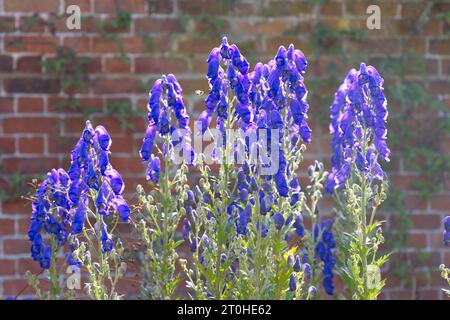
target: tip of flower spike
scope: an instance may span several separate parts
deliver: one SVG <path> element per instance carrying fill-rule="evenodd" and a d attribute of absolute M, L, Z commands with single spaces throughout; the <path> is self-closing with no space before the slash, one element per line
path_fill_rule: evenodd
<path fill-rule="evenodd" d="M 228 41 L 226 36 L 223 36 L 222 40 L 222 44 L 228 44 Z"/>
<path fill-rule="evenodd" d="M 367 68 L 365 63 L 363 61 L 360 65 L 360 73 L 362 74 L 366 74 L 367 72 Z"/>

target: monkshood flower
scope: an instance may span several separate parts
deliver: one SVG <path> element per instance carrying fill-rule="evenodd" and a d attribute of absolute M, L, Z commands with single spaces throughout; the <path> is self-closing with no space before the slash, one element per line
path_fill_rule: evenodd
<path fill-rule="evenodd" d="M 250 93 L 250 100 L 255 109 L 256 118 L 263 118 L 268 117 L 270 127 L 280 129 L 284 128 L 289 130 L 293 144 L 294 146 L 300 136 L 305 143 L 310 143 L 311 131 L 306 121 L 309 107 L 306 100 L 307 96 L 307 90 L 304 84 L 304 80 L 303 76 L 306 70 L 307 62 L 303 53 L 291 44 L 287 49 L 283 46 L 280 47 L 275 58 L 264 65 L 260 63 L 256 65 L 254 70 L 250 75 L 251 82 Z M 288 110 L 286 118 L 282 120 L 281 113 L 287 107 Z"/>
<path fill-rule="evenodd" d="M 107 131 L 103 126 L 99 126 L 94 129 L 88 120 L 86 126 L 80 139 L 71 153 L 72 162 L 69 171 L 70 182 L 69 189 L 69 194 L 70 204 L 74 212 L 74 223 L 72 225 L 72 232 L 75 234 L 81 233 L 86 217 L 86 209 L 88 205 L 88 197 L 91 191 L 95 191 L 96 196 L 94 200 L 97 212 L 104 216 L 109 216 L 111 212 L 116 212 L 122 221 L 127 222 L 130 214 L 130 208 L 122 196 L 124 188 L 124 182 L 119 172 L 113 168 L 109 161 L 109 150 L 112 141 Z"/>
<path fill-rule="evenodd" d="M 332 136 L 331 146 L 333 151 L 332 161 L 332 172 L 329 174 L 325 189 L 328 194 L 332 194 L 334 189 L 343 187 L 351 172 L 351 164 L 356 163 L 357 169 L 364 174 L 369 181 L 383 179 L 383 172 L 378 160 L 389 161 L 390 151 L 387 146 L 386 139 L 387 135 L 386 122 L 388 114 L 386 98 L 383 93 L 383 80 L 375 68 L 362 63 L 359 71 L 352 69 L 348 74 L 344 82 L 335 94 L 335 98 L 331 106 L 331 117 L 330 132 Z"/>
<path fill-rule="evenodd" d="M 444 244 L 449 245 L 450 245 L 450 216 L 446 216 L 443 221 L 444 228 L 443 237 Z"/>
<path fill-rule="evenodd" d="M 47 176 L 37 189 L 36 194 L 32 203 L 32 216 L 28 234 L 31 245 L 31 255 L 34 261 L 37 261 L 43 269 L 50 269 L 52 255 L 65 245 L 70 232 L 71 215 L 70 214 L 70 201 L 68 197 L 69 177 L 66 171 L 61 168 L 57 170 L 53 169 Z"/>
<path fill-rule="evenodd" d="M 328 194 L 333 194 L 338 206 L 336 218 L 337 234 L 340 251 L 345 252 L 346 256 L 339 254 L 337 258 L 337 271 L 345 275 L 343 279 L 353 299 L 375 299 L 384 285 L 384 281 L 380 281 L 377 285 L 368 286 L 366 282 L 370 279 L 372 267 L 379 268 L 387 261 L 387 256 L 377 257 L 378 249 L 383 242 L 381 223 L 375 220 L 376 210 L 386 198 L 387 180 L 378 160 L 389 161 L 389 152 L 386 141 L 387 135 L 386 122 L 388 114 L 386 98 L 383 93 L 383 80 L 375 68 L 361 63 L 359 71 L 352 69 L 337 92 L 331 108 L 331 117 L 330 132 L 332 137 L 331 147 L 334 154 L 331 159 L 332 169 L 327 178 L 324 188 Z M 324 269 L 325 282 L 328 277 Z"/>
<path fill-rule="evenodd" d="M 201 134 L 204 134 L 211 123 L 214 113 L 217 113 L 217 126 L 220 130 L 224 130 L 224 123 L 228 120 L 230 108 L 230 103 L 228 95 L 230 89 L 238 100 L 235 109 L 235 115 L 239 120 L 240 127 L 245 128 L 251 123 L 253 117 L 249 99 L 250 80 L 248 72 L 250 67 L 248 61 L 240 52 L 238 48 L 235 44 L 228 44 L 228 40 L 224 36 L 221 46 L 213 49 L 210 54 L 207 61 L 208 67 L 207 78 L 210 86 L 210 90 L 205 101 L 206 110 L 201 113 L 199 118 L 196 123 L 197 128 Z"/>
<path fill-rule="evenodd" d="M 31 254 L 33 259 L 38 262 L 43 269 L 50 269 L 51 290 L 52 298 L 57 299 L 62 290 L 58 285 L 58 276 L 55 265 L 57 255 L 61 248 L 69 248 L 65 255 L 66 264 L 78 267 L 85 263 L 89 265 L 92 261 L 79 252 L 83 246 L 78 239 L 79 235 L 83 234 L 83 240 L 92 243 L 91 237 L 100 240 L 102 254 L 113 252 L 114 242 L 108 231 L 108 226 L 104 219 L 109 218 L 128 222 L 130 214 L 130 208 L 122 196 L 124 184 L 119 172 L 113 168 L 109 161 L 111 139 L 106 129 L 100 125 L 94 129 L 88 120 L 82 134 L 71 154 L 71 164 L 68 173 L 64 169 L 52 170 L 37 189 L 32 205 L 33 214 L 28 234 L 31 244 Z M 98 271 L 92 265 L 87 267 L 91 272 L 91 279 L 94 283 L 98 277 L 92 275 Z M 102 267 L 107 262 L 108 257 L 101 255 L 100 259 Z M 102 299 L 106 297 L 96 289 L 95 298 Z M 88 222 L 90 218 L 97 220 L 92 230 Z M 122 249 L 117 248 L 113 257 Z M 91 285 L 98 286 L 99 282 Z"/>
<path fill-rule="evenodd" d="M 148 109 L 148 118 L 149 122 L 140 151 L 140 155 L 143 162 L 148 162 L 147 180 L 158 182 L 161 168 L 160 159 L 152 154 L 157 136 L 166 139 L 163 146 L 164 156 L 167 156 L 169 151 L 173 150 L 176 146 L 180 146 L 187 163 L 192 165 L 195 160 L 194 152 L 190 144 L 190 139 L 191 131 L 189 127 L 189 117 L 183 102 L 182 89 L 176 78 L 172 73 L 168 75 L 163 75 L 161 79 L 156 80 L 149 94 Z"/>
<path fill-rule="evenodd" d="M 315 249 L 315 253 L 320 259 L 323 263 L 323 279 L 322 283 L 325 290 L 328 295 L 333 295 L 334 291 L 333 276 L 333 269 L 336 263 L 333 254 L 333 250 L 336 246 L 336 244 L 332 232 L 332 228 L 333 222 L 329 219 L 323 221 L 320 225 L 320 231 L 318 225 L 315 226 L 314 234 L 315 238 L 320 232 L 320 239 L 317 243 Z"/>

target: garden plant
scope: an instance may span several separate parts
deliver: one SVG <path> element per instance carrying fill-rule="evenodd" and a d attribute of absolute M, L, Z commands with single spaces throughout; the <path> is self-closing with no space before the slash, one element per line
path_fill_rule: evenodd
<path fill-rule="evenodd" d="M 134 229 L 133 235 L 140 243 L 138 256 L 141 263 L 140 299 L 285 299 L 289 300 L 336 299 L 376 300 L 385 285 L 381 272 L 390 255 L 382 250 L 384 221 L 378 217 L 377 211 L 389 192 L 388 178 L 382 167 L 389 159 L 387 123 L 388 119 L 388 103 L 383 92 L 385 83 L 375 67 L 363 63 L 348 72 L 330 107 L 331 167 L 317 161 L 307 168 L 301 162 L 314 134 L 308 124 L 309 104 L 305 80 L 309 63 L 303 52 L 291 45 L 287 48 L 281 45 L 272 60 L 251 66 L 236 44 L 230 44 L 225 36 L 208 55 L 206 80 L 210 89 L 204 101 L 204 110 L 193 122 L 183 101 L 182 82 L 170 73 L 155 81 L 150 91 L 147 109 L 147 127 L 139 154 L 149 184 L 136 186 L 136 195 L 124 195 L 124 180 L 108 161 L 112 140 L 106 128 L 100 124 L 94 129 L 88 118 L 84 130 L 70 155 L 71 167 L 52 170 L 31 195 L 33 212 L 28 233 L 32 258 L 40 265 L 51 284 L 48 290 L 41 288 L 41 276 L 28 273 L 29 282 L 39 299 L 62 299 L 87 298 L 99 300 L 123 299 L 117 285 L 126 272 L 124 255 L 128 249 L 121 241 L 118 226 L 125 222 Z M 82 278 L 84 289 L 81 293 L 67 287 L 59 275 L 68 267 L 88 276 Z M 334 208 L 331 215 L 325 217 L 319 208 L 325 194 L 333 197 Z M 444 243 L 449 244 L 450 220 L 448 216 L 444 221 Z M 449 281 L 449 270 L 441 266 L 442 276 Z"/>

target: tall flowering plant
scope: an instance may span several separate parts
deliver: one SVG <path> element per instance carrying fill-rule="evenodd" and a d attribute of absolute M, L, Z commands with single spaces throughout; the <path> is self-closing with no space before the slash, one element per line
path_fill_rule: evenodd
<path fill-rule="evenodd" d="M 71 165 L 68 173 L 64 169 L 52 170 L 38 188 L 32 205 L 33 214 L 29 231 L 32 258 L 37 261 L 43 269 L 49 269 L 51 286 L 49 295 L 37 295 L 43 298 L 48 297 L 54 299 L 63 297 L 64 289 L 60 285 L 56 262 L 60 249 L 65 251 L 65 261 L 68 266 L 84 267 L 89 275 L 86 285 L 86 292 L 89 297 L 100 300 L 121 298 L 116 291 L 116 284 L 123 275 L 121 256 L 124 250 L 120 239 L 112 236 L 119 221 L 129 221 L 130 208 L 122 196 L 124 184 L 119 172 L 115 170 L 109 162 L 111 139 L 105 128 L 100 126 L 94 129 L 88 120 L 83 133 L 71 154 Z M 33 276 L 32 285 L 38 289 L 37 278 Z"/>
<path fill-rule="evenodd" d="M 389 259 L 387 255 L 378 256 L 378 250 L 383 241 L 381 222 L 375 220 L 376 210 L 385 199 L 388 186 L 387 179 L 380 165 L 380 161 L 389 161 L 389 150 L 386 143 L 387 131 L 385 125 L 388 114 L 386 98 L 383 93 L 383 80 L 375 68 L 362 63 L 359 70 L 352 69 L 336 93 L 331 109 L 331 119 L 330 130 L 332 137 L 331 145 L 333 152 L 331 160 L 333 170 L 329 173 L 325 187 L 326 192 L 333 195 L 337 205 L 336 214 L 337 228 L 339 236 L 337 240 L 339 253 L 337 261 L 339 273 L 347 287 L 348 293 L 353 299 L 375 299 L 384 285 L 384 280 L 380 280 L 380 267 Z"/>
<path fill-rule="evenodd" d="M 189 119 L 182 98 L 182 89 L 174 75 L 170 74 L 156 81 L 150 92 L 148 106 L 148 118 L 149 122 L 140 152 L 141 159 L 144 163 L 148 163 L 146 178 L 152 185 L 152 191 L 147 194 L 142 186 L 138 186 L 137 190 L 139 198 L 139 213 L 137 225 L 137 229 L 145 249 L 143 255 L 143 268 L 144 280 L 142 286 L 142 297 L 153 299 L 174 299 L 175 291 L 181 279 L 175 268 L 179 258 L 177 249 L 184 241 L 177 237 L 177 230 L 182 216 L 189 210 L 183 207 L 183 197 L 189 189 L 186 176 L 189 165 L 193 163 L 196 158 L 190 143 L 191 130 L 188 125 Z M 159 137 L 164 141 L 161 150 L 157 145 L 155 139 Z M 189 194 L 184 200 L 188 202 Z M 181 164 L 178 168 L 174 167 L 177 164 Z"/>
<path fill-rule="evenodd" d="M 278 299 L 313 298 L 317 296 L 316 282 L 324 276 L 328 294 L 333 294 L 332 273 L 334 262 L 332 255 L 334 244 L 330 221 L 318 225 L 317 216 L 306 203 L 312 194 L 304 195 L 296 176 L 305 146 L 300 143 L 310 141 L 311 131 L 306 122 L 308 106 L 303 78 L 307 63 L 303 54 L 291 45 L 288 49 L 280 47 L 276 57 L 267 64 L 258 63 L 251 73 L 249 64 L 236 45 L 229 45 L 225 37 L 220 47 L 213 49 L 208 59 L 208 78 L 210 91 L 205 101 L 206 108 L 196 123 L 201 135 L 210 132 L 213 116 L 217 114 L 212 158 L 220 160 L 219 176 L 211 176 L 209 167 L 200 161 L 199 166 L 202 176 L 194 196 L 196 210 L 186 217 L 183 232 L 193 254 L 194 269 L 186 269 L 188 276 L 188 286 L 193 289 L 198 298 Z M 324 181 L 323 166 L 317 164 L 310 169 L 313 185 L 307 190 L 313 190 L 314 204 L 319 200 Z M 312 214 L 314 232 L 309 233 L 304 229 L 302 211 L 307 209 Z M 293 234 L 300 239 L 298 245 L 291 245 L 290 241 Z M 325 272 L 316 272 L 322 264 Z"/>
<path fill-rule="evenodd" d="M 142 275 L 141 297 L 145 299 L 175 299 L 182 280 L 186 280 L 189 296 L 197 299 L 319 299 L 322 294 L 335 296 L 335 272 L 344 280 L 348 296 L 354 299 L 375 299 L 384 285 L 378 273 L 388 256 L 379 256 L 378 250 L 383 241 L 380 222 L 375 219 L 376 211 L 386 197 L 387 180 L 379 161 L 389 161 L 385 124 L 387 117 L 386 100 L 383 93 L 383 80 L 374 67 L 361 64 L 359 71 L 352 69 L 339 89 L 331 106 L 332 168 L 329 174 L 317 160 L 307 170 L 308 183 L 300 186 L 299 173 L 304 152 L 313 135 L 308 123 L 307 89 L 304 84 L 307 62 L 303 53 L 292 45 L 287 48 L 281 46 L 273 59 L 266 63 L 258 63 L 252 68 L 237 46 L 223 38 L 220 46 L 212 50 L 208 58 L 207 78 L 210 89 L 204 102 L 205 108 L 195 123 L 197 139 L 213 141 L 205 153 L 195 152 L 191 144 L 190 119 L 183 101 L 182 88 L 174 75 L 168 74 L 155 81 L 150 91 L 148 103 L 148 123 L 140 151 L 149 185 L 137 187 L 138 202 L 132 221 L 141 242 Z M 41 294 L 37 276 L 29 276 L 38 297 L 55 299 L 75 296 L 75 292 L 62 287 L 56 262 L 63 250 L 66 265 L 87 270 L 86 294 L 93 299 L 119 299 L 116 287 L 125 270 L 122 263 L 124 249 L 116 231 L 117 223 L 130 221 L 131 209 L 123 197 L 124 183 L 120 175 L 109 162 L 111 138 L 103 126 L 94 128 L 88 120 L 83 133 L 71 154 L 70 170 L 52 170 L 38 187 L 32 201 L 33 214 L 29 234 L 32 256 L 46 272 L 50 280 L 50 292 Z M 324 219 L 319 209 L 324 192 L 336 199 L 335 219 Z M 201 177 L 190 186 L 187 177 L 190 166 L 197 168 Z M 180 259 L 180 249 L 184 243 L 190 253 L 189 259 Z M 218 172 L 213 170 L 217 162 Z"/>

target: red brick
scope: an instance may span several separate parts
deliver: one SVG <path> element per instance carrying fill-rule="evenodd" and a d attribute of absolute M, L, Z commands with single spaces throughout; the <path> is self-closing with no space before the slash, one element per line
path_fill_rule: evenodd
<path fill-rule="evenodd" d="M 434 195 L 432 202 L 431 200 L 431 205 L 432 209 L 437 210 L 442 210 L 447 213 L 450 207 L 450 195 L 436 195 L 435 197 Z"/>
<path fill-rule="evenodd" d="M 57 127 L 58 121 L 56 118 L 43 118 L 35 117 L 37 118 L 27 117 L 22 117 L 18 118 L 8 118 L 4 119 L 3 124 L 5 133 L 57 133 L 60 129 Z"/>
<path fill-rule="evenodd" d="M 28 32 L 41 32 L 39 33 L 45 32 L 46 21 L 41 17 L 36 14 L 34 15 L 27 16 L 25 17 L 21 17 L 19 21 L 19 27 L 20 31 L 25 33 Z"/>
<path fill-rule="evenodd" d="M 130 71 L 130 65 L 129 61 L 128 64 L 123 58 L 117 57 L 115 58 L 107 58 L 105 62 L 105 64 L 106 72 L 121 73 L 129 73 Z"/>
<path fill-rule="evenodd" d="M 218 39 L 202 38 L 193 38 L 191 39 L 181 40 L 179 44 L 179 48 L 178 48 L 180 52 L 201 53 L 205 55 L 206 58 L 206 55 L 214 48 L 221 44 L 216 40 Z"/>
<path fill-rule="evenodd" d="M 15 78 L 11 79 L 4 79 L 4 88 L 6 92 L 13 93 L 58 93 L 60 90 L 60 81 L 57 79 L 46 79 L 24 78 Z"/>
<path fill-rule="evenodd" d="M 148 13 L 151 14 L 160 13 L 164 14 L 168 14 L 173 12 L 173 1 L 169 0 L 165 1 L 155 0 L 149 0 L 147 1 L 148 5 Z"/>
<path fill-rule="evenodd" d="M 16 271 L 15 266 L 15 260 L 9 259 L 0 259 L 0 274 L 1 276 L 10 275 L 14 275 Z"/>
<path fill-rule="evenodd" d="M 418 290 L 416 299 L 421 300 L 435 300 L 439 299 L 439 297 L 440 289 L 422 289 Z"/>
<path fill-rule="evenodd" d="M 312 13 L 314 6 L 310 1 L 305 1 L 299 0 L 295 1 L 285 0 L 281 0 L 279 1 L 272 1 L 264 3 L 262 7 L 260 11 L 253 12 L 253 14 L 264 16 L 290 16 L 307 15 Z M 249 14 L 247 10 L 240 13 L 241 9 L 239 4 L 235 11 L 236 14 L 240 14 L 244 16 Z M 247 7 L 248 10 L 253 11 L 251 7 Z M 261 7 L 259 4 L 258 7 Z"/>
<path fill-rule="evenodd" d="M 0 97 L 0 113 L 12 113 L 14 108 L 14 99 L 10 97 Z"/>
<path fill-rule="evenodd" d="M 140 93 L 143 91 L 140 87 L 140 80 L 135 78 L 122 78 L 118 79 L 104 78 L 98 78 L 94 80 L 94 93 L 98 94 L 111 93 L 117 93 L 115 94 L 122 93 L 122 94 L 129 93 Z"/>
<path fill-rule="evenodd" d="M 18 12 L 30 12 L 34 13 L 38 12 L 47 13 L 53 12 L 54 13 L 59 13 L 59 0 L 41 0 L 37 1 L 33 0 L 19 0 L 21 1 L 13 0 L 4 0 L 4 7 L 5 11 Z"/>
<path fill-rule="evenodd" d="M 91 98 L 80 98 L 76 99 L 77 106 L 79 102 L 79 109 L 75 109 L 70 106 L 70 100 L 58 97 L 49 97 L 48 102 L 48 112 L 58 112 L 69 113 L 67 112 L 76 113 L 81 113 L 86 107 L 94 112 L 103 112 L 103 100 L 97 97 Z"/>
<path fill-rule="evenodd" d="M 233 5 L 227 2 L 223 1 L 219 1 L 199 0 L 195 1 L 183 0 L 178 0 L 178 8 L 182 13 L 191 14 L 197 14 L 201 13 L 210 14 L 221 15 L 230 13 L 233 8 Z"/>
<path fill-rule="evenodd" d="M 2 202 L 2 213 L 7 214 L 15 215 L 20 214 L 30 215 L 31 209 L 31 205 L 29 201 L 20 199 L 21 200 L 6 200 Z"/>
<path fill-rule="evenodd" d="M 429 42 L 430 48 L 430 53 L 434 54 L 449 55 L 450 55 L 450 41 L 447 39 L 437 39 L 435 40 L 430 40 L 430 44 Z"/>
<path fill-rule="evenodd" d="M 40 97 L 19 97 L 18 100 L 17 105 L 19 113 L 20 112 L 43 112 L 44 108 L 44 102 L 42 98 Z"/>
<path fill-rule="evenodd" d="M 188 64 L 186 60 L 182 58 L 156 58 L 149 56 L 144 57 L 140 57 L 135 59 L 135 73 L 151 73 L 162 74 L 172 73 L 176 74 L 188 72 Z"/>
<path fill-rule="evenodd" d="M 19 171 L 24 174 L 42 174 L 51 170 L 51 169 L 59 167 L 59 162 L 58 158 L 39 157 L 39 159 L 27 158 L 12 158 L 4 159 L 3 162 L 5 170 L 9 172 L 15 172 Z"/>
<path fill-rule="evenodd" d="M 134 20 L 135 26 L 135 32 L 141 32 L 145 33 L 152 32 L 164 33 L 179 32 L 183 31 L 183 27 L 180 23 L 179 19 L 169 18 L 156 18 L 149 16 L 151 17 L 138 18 Z"/>
<path fill-rule="evenodd" d="M 91 4 L 91 0 L 64 0 L 64 8 L 66 8 L 70 5 L 76 5 L 80 7 L 82 13 L 88 13 L 92 12 Z"/>
<path fill-rule="evenodd" d="M 22 291 L 21 297 L 28 295 L 33 295 L 34 293 L 33 289 L 32 288 L 28 286 L 28 283 L 26 279 L 20 278 L 22 279 L 12 279 L 4 280 L 3 283 L 3 295 L 6 296 L 10 296 L 14 297 Z M 26 290 L 22 292 L 23 289 L 27 289 Z"/>
<path fill-rule="evenodd" d="M 18 227 L 17 232 L 18 234 L 22 234 L 26 235 L 28 232 L 30 225 L 31 221 L 31 217 L 27 217 L 25 218 L 21 218 L 17 220 L 18 222 Z"/>
<path fill-rule="evenodd" d="M 408 237 L 408 247 L 417 248 L 426 248 L 428 244 L 427 241 L 427 237 L 425 233 L 416 233 L 412 234 L 409 234 Z"/>
<path fill-rule="evenodd" d="M 13 58 L 10 56 L 4 55 L 0 55 L 0 72 L 11 72 L 13 69 Z"/>
<path fill-rule="evenodd" d="M 31 259 L 19 259 L 18 262 L 18 268 L 17 272 L 20 274 L 24 274 L 28 271 L 32 272 L 33 274 L 37 274 L 42 270 L 40 267 L 38 262 L 34 261 Z"/>
<path fill-rule="evenodd" d="M 15 30 L 15 18 L 13 17 L 2 16 L 1 18 L 0 16 L 0 32 L 6 32 L 4 33 L 10 32 L 14 32 Z"/>
<path fill-rule="evenodd" d="M 116 40 L 110 39 L 103 37 L 93 37 L 92 51 L 95 53 L 120 53 L 120 48 Z M 124 53 L 138 53 L 143 52 L 144 46 L 144 41 L 142 37 L 120 37 L 120 43 L 123 47 Z"/>
<path fill-rule="evenodd" d="M 413 299 L 413 292 L 412 290 L 402 289 L 403 290 L 398 290 L 389 292 L 389 298 L 392 300 L 409 300 Z"/>
<path fill-rule="evenodd" d="M 20 153 L 39 154 L 44 152 L 44 139 L 41 137 L 32 137 L 28 138 L 19 138 L 19 151 Z"/>
<path fill-rule="evenodd" d="M 24 239 L 4 239 L 3 242 L 4 253 L 7 254 L 19 254 L 28 253 L 30 249 L 30 243 L 28 240 Z"/>
<path fill-rule="evenodd" d="M 114 13 L 119 11 L 123 11 L 133 13 L 145 13 L 145 0 L 129 0 L 125 1 L 105 0 L 100 1 L 95 1 L 94 5 L 95 7 L 95 11 L 99 13 Z"/>
<path fill-rule="evenodd" d="M 413 214 L 409 216 L 411 219 L 413 223 L 415 229 L 432 229 L 439 228 L 441 223 L 441 220 L 439 215 L 435 214 Z"/>
<path fill-rule="evenodd" d="M 26 56 L 22 57 L 19 57 L 17 61 L 16 69 L 18 72 L 27 73 L 41 73 L 42 69 L 41 62 L 41 56 Z"/>
<path fill-rule="evenodd" d="M 443 227 L 442 230 L 439 230 L 429 234 L 430 238 L 430 244 L 429 246 L 434 249 L 443 249 L 447 248 L 443 240 Z"/>
<path fill-rule="evenodd" d="M 56 47 L 58 43 L 58 39 L 56 37 L 48 36 L 8 36 L 4 38 L 4 45 L 5 51 L 10 52 L 19 52 L 50 53 L 54 53 Z"/>
<path fill-rule="evenodd" d="M 64 40 L 64 46 L 68 47 L 69 48 L 78 53 L 86 53 L 91 51 L 90 39 L 87 37 L 66 37 Z"/>
<path fill-rule="evenodd" d="M 439 95 L 439 94 L 443 95 L 447 95 L 450 94 L 450 89 L 449 85 L 448 80 L 433 80 L 435 81 L 430 81 L 428 85 L 429 91 L 432 94 Z"/>
<path fill-rule="evenodd" d="M 73 150 L 74 147 L 79 138 L 80 137 L 71 137 L 59 136 L 58 138 L 54 137 L 48 137 L 48 152 L 52 154 L 58 153 L 68 155 L 71 150 Z M 80 133 L 81 136 L 81 130 L 79 133 Z"/>
<path fill-rule="evenodd" d="M 339 16 L 342 14 L 343 8 L 341 3 L 337 3 L 327 2 L 320 6 L 320 13 L 321 15 L 330 16 Z M 365 12 L 367 7 L 363 7 L 363 11 L 357 10 L 356 11 L 351 13 L 353 15 L 357 15 L 355 16 L 361 15 L 365 15 Z M 359 7 L 355 4 L 350 5 L 352 6 L 346 6 L 351 8 L 352 9 L 356 9 L 354 8 Z"/>
<path fill-rule="evenodd" d="M 15 149 L 15 139 L 13 138 L 8 138 L 0 137 L 0 153 L 14 153 Z"/>
<path fill-rule="evenodd" d="M 15 221 L 11 219 L 0 219 L 0 235 L 14 235 L 15 231 Z"/>

